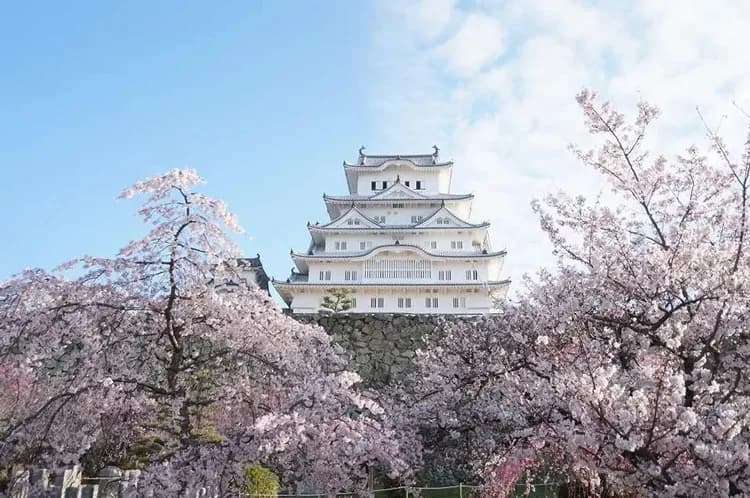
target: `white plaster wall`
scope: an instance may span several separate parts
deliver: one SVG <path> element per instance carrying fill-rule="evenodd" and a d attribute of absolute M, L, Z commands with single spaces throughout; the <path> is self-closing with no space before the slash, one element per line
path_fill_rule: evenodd
<path fill-rule="evenodd" d="M 412 214 L 418 215 L 426 213 L 431 214 L 441 207 L 441 200 L 405 201 L 397 199 L 392 199 L 377 205 L 367 204 L 368 205 L 357 204 L 359 210 L 368 216 L 372 213 L 377 214 L 372 210 L 381 209 L 392 209 L 392 203 L 405 202 L 405 210 L 413 210 L 409 213 L 409 219 Z M 466 199 L 457 199 L 445 201 L 446 207 L 460 218 L 467 221 L 472 221 L 470 217 L 471 216 L 472 198 Z M 350 208 L 350 204 L 338 204 L 334 211 L 334 215 L 330 220 L 338 218 Z"/>
<path fill-rule="evenodd" d="M 445 290 L 432 290 L 400 289 L 373 289 L 351 288 L 350 296 L 356 300 L 356 306 L 348 312 L 369 313 L 373 312 L 382 313 L 468 314 L 487 313 L 493 311 L 492 302 L 487 291 L 483 288 L 468 293 L 465 289 Z M 296 294 L 291 305 L 293 310 L 298 313 L 314 313 L 320 311 L 320 304 L 326 294 L 327 288 L 310 288 L 303 293 Z M 411 297 L 411 308 L 398 308 L 398 297 L 404 298 Z M 384 302 L 384 308 L 371 308 L 371 298 L 382 298 Z M 438 308 L 426 307 L 425 298 L 438 298 Z M 454 309 L 453 302 L 454 297 L 459 299 L 459 307 Z"/>
<path fill-rule="evenodd" d="M 360 242 L 366 242 L 365 247 L 370 243 L 371 248 L 393 244 L 398 240 L 400 244 L 414 245 L 422 248 L 429 252 L 433 252 L 453 254 L 477 254 L 481 253 L 486 230 L 468 230 L 447 232 L 442 230 L 424 230 L 420 232 L 413 233 L 409 231 L 370 233 L 363 231 L 352 231 L 345 234 L 332 234 L 327 237 L 324 244 L 325 252 L 357 253 L 362 251 Z M 451 241 L 460 241 L 464 244 L 462 249 L 452 249 Z M 336 249 L 336 242 L 347 242 L 347 249 Z M 436 248 L 432 249 L 431 245 L 432 241 L 436 242 Z"/>
<path fill-rule="evenodd" d="M 357 277 L 358 281 L 374 283 L 428 283 L 432 282 L 437 283 L 444 282 L 439 280 L 439 270 L 451 270 L 451 279 L 445 282 L 457 283 L 468 282 L 474 283 L 497 279 L 492 275 L 490 268 L 490 261 L 486 259 L 465 260 L 461 259 L 454 261 L 433 261 L 430 279 L 364 279 L 364 262 L 360 260 L 337 261 L 333 262 L 319 261 L 309 261 L 309 282 L 316 282 L 342 284 L 346 284 L 345 271 L 357 271 Z M 479 280 L 466 280 L 466 270 L 477 270 Z M 320 271 L 331 271 L 331 280 L 320 280 Z M 410 255 L 406 254 L 402 256 L 394 256 L 389 259 L 407 259 Z M 387 259 L 389 258 L 378 254 L 377 259 Z"/>
<path fill-rule="evenodd" d="M 425 169 L 417 169 L 407 166 L 399 166 L 394 165 L 386 167 L 383 171 L 362 172 L 358 174 L 357 189 L 357 193 L 361 195 L 370 195 L 374 193 L 381 192 L 382 181 L 387 181 L 389 186 L 393 185 L 398 177 L 401 183 L 405 184 L 408 180 L 412 189 L 416 189 L 416 181 L 421 181 L 421 189 L 417 191 L 425 195 L 441 193 L 448 193 L 450 172 L 447 168 L 443 168 L 437 171 L 432 171 Z M 373 191 L 371 184 L 372 180 L 377 182 L 377 189 Z"/>

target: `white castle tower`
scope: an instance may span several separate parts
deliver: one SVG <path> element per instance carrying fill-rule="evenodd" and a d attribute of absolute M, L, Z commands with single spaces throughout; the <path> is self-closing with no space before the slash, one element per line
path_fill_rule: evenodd
<path fill-rule="evenodd" d="M 453 163 L 439 161 L 437 146 L 432 154 L 375 156 L 364 154 L 364 147 L 360 148 L 357 164 L 343 163 L 350 195 L 324 197 L 331 222 L 308 224 L 312 242 L 306 252 L 290 252 L 296 268 L 286 281 L 273 281 L 275 288 L 294 313 L 316 313 L 327 309 L 321 306 L 325 297 L 344 294 L 345 306 L 335 307 L 338 312 L 372 313 L 484 314 L 495 311 L 497 302 L 504 298 L 510 282 L 499 277 L 506 251 L 492 251 L 488 233 L 489 223 L 469 223 L 473 194 L 450 194 Z"/>

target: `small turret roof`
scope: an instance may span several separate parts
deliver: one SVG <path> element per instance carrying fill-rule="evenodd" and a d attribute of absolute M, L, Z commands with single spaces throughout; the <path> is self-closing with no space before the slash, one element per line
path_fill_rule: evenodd
<path fill-rule="evenodd" d="M 354 163 L 349 163 L 344 160 L 344 166 L 355 167 L 378 167 L 389 161 L 398 160 L 408 161 L 416 166 L 428 167 L 435 166 L 443 166 L 452 165 L 452 161 L 439 161 L 439 147 L 433 146 L 433 153 L 429 154 L 415 154 L 397 155 L 393 154 L 377 155 L 364 154 L 365 148 L 363 145 L 359 150 L 358 160 Z"/>

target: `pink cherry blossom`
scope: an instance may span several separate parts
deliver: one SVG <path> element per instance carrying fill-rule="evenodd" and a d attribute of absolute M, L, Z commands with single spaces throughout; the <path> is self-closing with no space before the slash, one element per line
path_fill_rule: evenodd
<path fill-rule="evenodd" d="M 350 371 L 338 348 L 321 328 L 301 324 L 279 312 L 268 296 L 248 288 L 219 294 L 212 283 L 212 270 L 218 262 L 232 261 L 239 253 L 224 230 L 241 230 L 225 204 L 193 191 L 202 180 L 194 170 L 174 170 L 138 183 L 123 192 L 122 198 L 145 197 L 139 213 L 150 228 L 145 236 L 125 246 L 115 258 L 83 257 L 63 265 L 55 275 L 39 270 L 23 272 L 0 286 L 0 465 L 22 464 L 55 465 L 83 462 L 89 471 L 124 461 L 134 462 L 134 446 L 150 448 L 137 464 L 143 467 L 141 485 L 159 496 L 176 496 L 197 487 L 211 486 L 223 495 L 238 490 L 242 465 L 257 460 L 279 472 L 288 487 L 301 480 L 324 493 L 364 486 L 371 467 L 404 476 L 413 450 L 398 446 L 403 437 L 375 400 L 360 388 L 358 375 Z"/>
<path fill-rule="evenodd" d="M 411 401 L 402 420 L 412 420 L 413 431 L 429 434 L 440 452 L 455 451 L 474 463 L 474 472 L 489 479 L 501 469 L 495 462 L 554 462 L 564 476 L 584 476 L 590 483 L 644 496 L 741 496 L 750 495 L 750 335 L 750 263 L 748 248 L 748 208 L 750 181 L 750 139 L 741 154 L 735 156 L 710 129 L 706 129 L 712 150 L 703 153 L 693 146 L 671 160 L 645 149 L 647 131 L 659 111 L 643 102 L 632 122 L 587 91 L 577 96 L 588 127 L 600 143 L 596 151 L 573 149 L 581 161 L 605 177 L 612 195 L 592 200 L 557 193 L 534 206 L 560 260 L 557 268 L 527 281 L 516 301 L 507 305 L 502 316 L 472 324 L 456 324 L 442 336 L 433 336 L 420 356 L 417 377 L 403 384 L 398 395 Z"/>

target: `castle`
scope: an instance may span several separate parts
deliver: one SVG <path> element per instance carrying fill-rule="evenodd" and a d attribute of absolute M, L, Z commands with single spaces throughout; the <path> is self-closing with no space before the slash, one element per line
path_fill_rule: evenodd
<path fill-rule="evenodd" d="M 366 155 L 362 146 L 356 163 L 343 163 L 349 195 L 323 196 L 330 219 L 327 223 L 308 224 L 311 241 L 307 251 L 290 253 L 296 268 L 285 281 L 273 281 L 274 286 L 294 314 L 317 313 L 325 309 L 324 300 L 333 292 L 346 293 L 347 305 L 342 311 L 360 313 L 389 313 L 474 315 L 492 313 L 508 291 L 509 281 L 500 277 L 506 251 L 494 251 L 488 234 L 489 222 L 469 222 L 474 194 L 451 194 L 453 161 L 440 161 L 439 150 L 435 145 L 433 154 L 401 155 Z"/>

